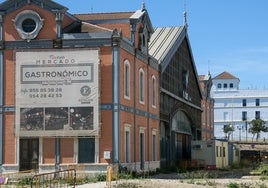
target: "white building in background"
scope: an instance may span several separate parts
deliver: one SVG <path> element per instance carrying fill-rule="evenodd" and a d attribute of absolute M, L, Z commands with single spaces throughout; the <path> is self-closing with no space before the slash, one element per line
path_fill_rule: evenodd
<path fill-rule="evenodd" d="M 230 135 L 229 140 L 252 140 L 253 136 L 252 134 L 248 132 L 250 126 L 250 121 L 254 119 L 260 118 L 265 121 L 268 121 L 268 90 L 250 89 L 239 89 L 240 79 L 227 72 L 223 72 L 212 79 L 213 85 L 211 91 L 211 97 L 215 99 L 214 108 L 214 137 L 218 139 L 227 138 L 223 130 L 225 125 L 232 125 L 234 128 L 234 132 Z M 260 135 L 260 139 L 268 139 L 268 133 L 263 133 L 263 131 Z"/>

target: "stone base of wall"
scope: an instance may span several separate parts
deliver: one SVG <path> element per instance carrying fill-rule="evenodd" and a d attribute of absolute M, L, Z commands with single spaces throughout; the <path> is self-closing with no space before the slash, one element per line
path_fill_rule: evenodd
<path fill-rule="evenodd" d="M 126 168 L 129 171 L 134 171 L 139 172 L 144 171 L 148 172 L 149 171 L 156 171 L 157 168 L 160 168 L 160 161 L 149 161 L 148 163 L 148 161 L 144 163 L 144 169 L 141 169 L 141 164 L 140 162 L 132 163 L 122 163 L 122 167 Z"/>
<path fill-rule="evenodd" d="M 59 168 L 62 170 L 74 169 L 78 172 L 95 173 L 106 172 L 108 164 L 104 163 L 99 163 L 101 164 L 61 164 Z M 44 173 L 49 172 L 56 171 L 56 169 L 55 164 L 47 164 L 43 165 L 39 165 L 39 173 Z"/>
<path fill-rule="evenodd" d="M 8 165 L 6 164 L 2 166 L 2 171 L 1 169 L 2 173 L 12 173 L 20 171 L 19 170 L 19 165 L 15 164 L 10 164 Z"/>
<path fill-rule="evenodd" d="M 107 172 L 107 168 L 109 164 L 105 163 L 102 163 L 98 164 L 60 164 L 59 170 L 63 170 L 74 169 L 80 174 L 81 173 L 105 173 Z M 152 161 L 148 162 L 148 161 L 144 163 L 144 169 L 141 169 L 141 164 L 140 162 L 132 163 L 122 163 L 120 164 L 121 166 L 129 171 L 134 171 L 138 172 L 145 171 L 156 171 L 157 168 L 160 168 L 160 161 Z M 35 171 L 39 173 L 46 173 L 53 172 L 57 170 L 55 164 L 39 164 L 38 168 Z M 2 168 L 2 173 L 18 173 L 19 171 L 19 165 L 13 164 L 15 165 L 3 165 Z"/>

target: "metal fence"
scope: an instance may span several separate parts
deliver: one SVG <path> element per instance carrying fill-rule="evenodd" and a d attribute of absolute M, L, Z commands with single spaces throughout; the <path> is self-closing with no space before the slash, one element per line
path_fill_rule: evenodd
<path fill-rule="evenodd" d="M 76 183 L 76 170 L 74 169 L 67 169 L 69 170 L 65 170 L 47 173 L 40 174 L 34 175 L 31 179 L 31 188 L 51 187 L 56 188 L 66 188 L 70 187 L 74 188 Z"/>

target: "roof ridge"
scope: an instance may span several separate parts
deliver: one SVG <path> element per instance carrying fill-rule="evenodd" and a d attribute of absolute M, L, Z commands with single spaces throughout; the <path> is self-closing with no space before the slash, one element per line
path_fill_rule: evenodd
<path fill-rule="evenodd" d="M 223 72 L 213 78 L 214 79 L 238 79 L 239 81 L 239 78 L 238 78 L 232 74 L 226 71 Z"/>
<path fill-rule="evenodd" d="M 113 32 L 111 31 L 113 30 L 103 27 L 93 24 L 83 21 L 82 20 L 82 24 L 91 26 L 92 27 L 105 31 L 109 32 Z"/>
<path fill-rule="evenodd" d="M 117 12 L 97 12 L 83 13 L 76 13 L 72 15 L 87 15 L 102 14 L 118 14 L 123 13 L 121 14 L 126 13 L 135 13 L 135 11 L 121 11 Z"/>

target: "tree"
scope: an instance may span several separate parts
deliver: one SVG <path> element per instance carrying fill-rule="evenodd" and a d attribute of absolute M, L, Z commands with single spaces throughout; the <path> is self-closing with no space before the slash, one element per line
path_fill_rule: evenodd
<path fill-rule="evenodd" d="M 252 133 L 253 135 L 252 141 L 254 139 L 255 135 L 257 135 L 256 138 L 256 140 L 257 142 L 260 136 L 260 132 L 268 132 L 268 128 L 265 124 L 265 123 L 266 122 L 261 119 L 255 119 L 250 122 L 251 126 L 249 129 L 249 133 Z"/>
<path fill-rule="evenodd" d="M 229 140 L 231 134 L 234 130 L 234 127 L 233 126 L 229 124 L 230 125 L 224 125 L 223 130 L 226 135 L 227 139 Z"/>

